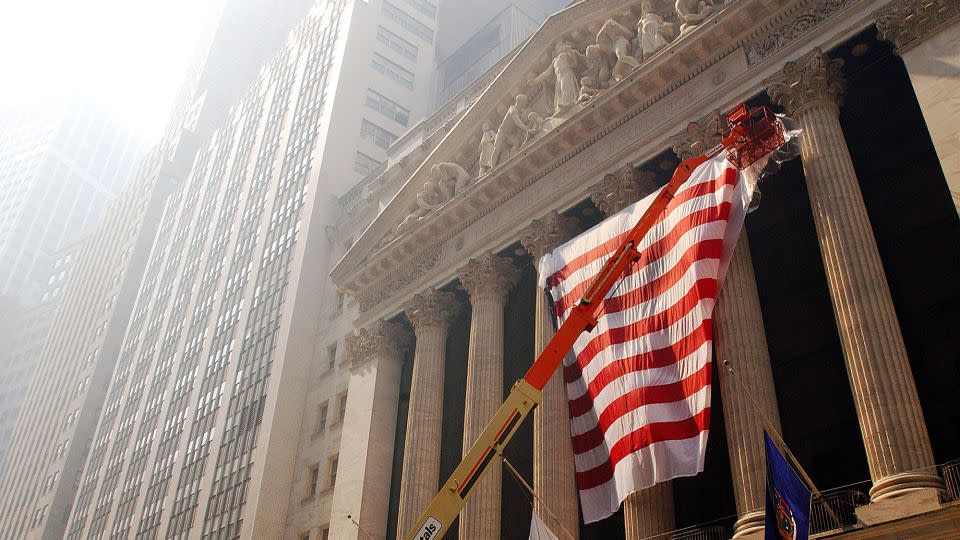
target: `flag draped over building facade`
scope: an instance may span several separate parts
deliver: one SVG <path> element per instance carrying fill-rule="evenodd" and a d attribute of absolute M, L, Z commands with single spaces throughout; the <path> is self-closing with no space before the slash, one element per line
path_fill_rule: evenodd
<path fill-rule="evenodd" d="M 709 428 L 712 342 L 712 313 L 725 267 L 740 231 L 753 184 L 721 155 L 697 167 L 638 247 L 641 258 L 607 297 L 595 330 L 581 335 L 562 366 L 567 388 L 578 491 L 586 524 L 612 516 L 629 494 L 673 478 L 702 472 Z M 656 192 L 544 256 L 539 263 L 540 283 L 551 293 L 559 322 L 564 320 L 607 259 L 656 196 Z"/>

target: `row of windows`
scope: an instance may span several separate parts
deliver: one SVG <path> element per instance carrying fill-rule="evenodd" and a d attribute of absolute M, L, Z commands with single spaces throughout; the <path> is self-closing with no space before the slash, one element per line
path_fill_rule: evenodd
<path fill-rule="evenodd" d="M 415 78 L 414 74 L 383 56 L 375 52 L 371 61 L 371 67 L 376 71 L 399 83 L 405 87 L 412 90 Z"/>
<path fill-rule="evenodd" d="M 432 19 L 436 19 L 437 10 L 437 6 L 428 0 L 405 0 L 406 3 Z"/>
<path fill-rule="evenodd" d="M 406 30 L 423 39 L 428 43 L 433 44 L 434 33 L 432 29 L 406 13 L 399 8 L 389 2 L 384 1 L 382 11 L 385 17 L 397 23 Z"/>
<path fill-rule="evenodd" d="M 357 150 L 355 158 L 354 169 L 357 172 L 367 176 L 379 167 L 382 163 L 375 159 Z"/>
<path fill-rule="evenodd" d="M 365 102 L 366 106 L 378 112 L 404 126 L 408 125 L 410 110 L 381 94 L 369 88 L 368 90 Z"/>
<path fill-rule="evenodd" d="M 320 463 L 309 466 L 307 471 L 309 482 L 307 493 L 307 498 L 316 496 L 320 489 Z M 339 462 L 338 455 L 335 455 L 328 460 L 327 475 L 324 489 L 330 489 L 334 487 L 336 482 L 336 478 Z"/>
<path fill-rule="evenodd" d="M 379 26 L 377 32 L 376 39 L 385 45 L 399 54 L 403 57 L 415 62 L 418 56 L 418 47 L 382 26 Z"/>
<path fill-rule="evenodd" d="M 384 149 L 388 149 L 391 144 L 397 139 L 397 136 L 385 129 L 365 119 L 362 119 L 360 134 L 361 138 L 372 142 L 376 145 Z"/>

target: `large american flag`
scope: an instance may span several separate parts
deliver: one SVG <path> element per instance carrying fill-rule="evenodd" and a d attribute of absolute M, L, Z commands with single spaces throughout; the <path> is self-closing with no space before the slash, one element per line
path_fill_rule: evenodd
<path fill-rule="evenodd" d="M 712 314 L 724 270 L 739 233 L 749 198 L 751 182 L 721 155 L 698 166 L 639 245 L 641 258 L 607 297 L 597 328 L 580 336 L 564 363 L 578 488 L 586 524 L 611 516 L 630 493 L 676 477 L 694 475 L 702 471 L 709 427 L 711 387 Z M 655 197 L 654 193 L 544 256 L 539 263 L 540 281 L 553 297 L 559 322 L 564 320 L 604 264 Z"/>

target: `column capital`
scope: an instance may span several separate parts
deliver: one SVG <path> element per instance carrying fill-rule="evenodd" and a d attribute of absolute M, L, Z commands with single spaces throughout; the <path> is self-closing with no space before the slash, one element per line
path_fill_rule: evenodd
<path fill-rule="evenodd" d="M 681 161 L 691 157 L 699 156 L 709 149 L 714 147 L 722 141 L 722 133 L 726 123 L 724 115 L 719 110 L 715 110 L 703 118 L 694 122 L 690 122 L 685 130 L 670 138 L 671 147 Z"/>
<path fill-rule="evenodd" d="M 811 105 L 817 103 L 825 103 L 837 109 L 841 105 L 846 89 L 842 74 L 843 61 L 839 59 L 832 59 L 817 48 L 795 61 L 787 62 L 780 73 L 766 81 L 767 92 L 772 101 L 784 107 L 789 115 L 794 115 Z"/>
<path fill-rule="evenodd" d="M 426 291 L 415 295 L 404 307 L 405 314 L 415 329 L 431 327 L 441 327 L 446 328 L 459 312 L 460 306 L 454 293 L 440 291 L 430 286 Z"/>
<path fill-rule="evenodd" d="M 459 279 L 473 301 L 481 296 L 494 295 L 504 299 L 510 290 L 520 278 L 520 271 L 514 265 L 510 258 L 494 255 L 491 251 L 469 261 L 458 273 Z"/>
<path fill-rule="evenodd" d="M 874 12 L 878 33 L 878 39 L 891 42 L 895 47 L 898 54 L 902 54 L 906 50 L 920 43 L 925 38 L 933 34 L 945 24 L 960 15 L 960 3 L 955 0 L 929 0 L 925 1 L 909 0 L 897 0 Z"/>
<path fill-rule="evenodd" d="M 345 337 L 345 349 L 346 357 L 351 366 L 351 370 L 359 369 L 378 353 L 385 353 L 398 356 L 412 345 L 412 337 L 407 327 L 401 324 L 379 320 L 368 327 L 355 330 Z"/>
<path fill-rule="evenodd" d="M 573 237 L 579 231 L 579 221 L 575 218 L 561 215 L 557 211 L 552 211 L 545 216 L 532 221 L 530 225 L 520 231 L 520 242 L 522 246 L 532 257 L 536 261 L 562 243 Z"/>
<path fill-rule="evenodd" d="M 658 189 L 654 174 L 647 171 L 641 171 L 628 164 L 615 173 L 606 174 L 601 182 L 594 187 L 591 194 L 591 199 L 604 214 L 608 216 L 616 213 Z"/>

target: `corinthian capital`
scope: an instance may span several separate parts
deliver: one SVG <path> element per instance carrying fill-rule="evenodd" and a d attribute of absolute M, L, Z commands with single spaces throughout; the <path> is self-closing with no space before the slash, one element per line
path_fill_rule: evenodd
<path fill-rule="evenodd" d="M 767 93 L 774 102 L 784 107 L 789 115 L 794 115 L 810 105 L 817 103 L 826 103 L 837 108 L 841 105 L 845 92 L 845 83 L 842 76 L 843 61 L 839 59 L 831 59 L 818 48 L 795 61 L 786 63 L 780 74 L 766 81 Z"/>
<path fill-rule="evenodd" d="M 689 123 L 686 130 L 672 137 L 670 141 L 673 150 L 681 161 L 691 157 L 699 156 L 720 143 L 722 139 L 725 120 L 719 110 L 715 110 L 704 118 L 698 121 Z"/>
<path fill-rule="evenodd" d="M 449 292 L 439 291 L 430 286 L 424 293 L 414 295 L 413 299 L 405 305 L 405 313 L 415 329 L 430 327 L 447 327 L 459 311 L 460 306 L 455 295 Z"/>
<path fill-rule="evenodd" d="M 478 298 L 492 295 L 503 300 L 519 279 L 520 272 L 509 258 L 497 256 L 489 252 L 475 259 L 471 259 L 459 272 L 459 279 L 469 294 L 472 300 L 476 301 Z"/>
<path fill-rule="evenodd" d="M 627 165 L 615 173 L 606 174 L 601 182 L 596 186 L 591 194 L 591 199 L 604 214 L 608 216 L 616 213 L 658 189 L 654 174 L 647 171 L 639 171 L 631 165 Z"/>
<path fill-rule="evenodd" d="M 579 228 L 579 223 L 576 218 L 564 216 L 555 211 L 551 211 L 545 217 L 535 220 L 520 232 L 520 243 L 535 261 L 575 235 Z"/>
<path fill-rule="evenodd" d="M 960 0 L 900 0 L 891 3 L 874 13 L 878 30 L 878 38 L 892 43 L 900 53 L 918 43 L 948 22 L 960 15 Z"/>
<path fill-rule="evenodd" d="M 387 322 L 380 320 L 368 327 L 359 329 L 347 335 L 345 339 L 346 353 L 347 360 L 351 363 L 352 369 L 360 368 L 377 354 L 382 353 L 397 357 L 412 344 L 412 337 L 406 326 L 400 324 Z"/>

